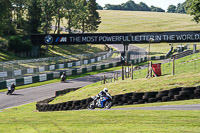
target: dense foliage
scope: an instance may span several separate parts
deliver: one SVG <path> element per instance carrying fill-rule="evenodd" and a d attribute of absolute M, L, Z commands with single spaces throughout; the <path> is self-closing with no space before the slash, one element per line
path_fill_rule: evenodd
<path fill-rule="evenodd" d="M 168 10 L 167 8 L 167 12 L 172 13 L 181 13 L 185 14 L 186 12 L 186 2 L 182 3 L 179 3 L 177 6 L 173 5 L 169 5 Z"/>
<path fill-rule="evenodd" d="M 93 32 L 97 30 L 100 23 L 101 23 L 99 14 L 96 10 L 101 7 L 96 3 L 96 0 L 64 0 L 66 1 L 60 0 L 0 0 L 0 36 L 9 35 L 15 34 L 16 28 L 24 31 L 20 33 L 27 34 L 34 34 L 43 33 L 48 34 L 52 29 L 53 24 L 56 27 L 54 33 L 59 34 L 61 29 L 60 26 L 62 19 L 67 19 L 67 23 L 63 26 L 67 27 L 69 33 L 73 33 L 73 30 L 78 30 L 84 33 L 85 31 L 89 32 Z"/>
<path fill-rule="evenodd" d="M 153 7 L 155 6 L 148 7 L 145 3 L 141 2 L 138 4 L 137 4 L 132 0 L 127 1 L 129 2 L 123 3 L 120 5 L 116 5 L 106 4 L 104 8 L 106 10 L 121 10 L 136 11 L 146 11 L 161 12 L 165 12 L 164 10 L 158 7 Z"/>
<path fill-rule="evenodd" d="M 15 53 L 26 52 L 31 51 L 32 47 L 32 45 L 30 41 L 31 40 L 22 41 L 22 39 L 21 38 L 17 36 L 14 36 L 10 38 L 8 44 L 8 48 L 9 50 L 14 52 Z"/>
<path fill-rule="evenodd" d="M 198 23 L 200 22 L 200 1 L 198 0 L 187 0 L 186 3 L 186 5 L 187 13 L 191 15 L 192 17 L 193 15 L 193 20 Z"/>

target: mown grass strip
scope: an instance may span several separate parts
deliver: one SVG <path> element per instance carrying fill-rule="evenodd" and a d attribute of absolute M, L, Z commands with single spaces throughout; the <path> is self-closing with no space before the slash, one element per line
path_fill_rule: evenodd
<path fill-rule="evenodd" d="M 7 132 L 17 133 L 20 132 L 40 132 L 44 133 L 49 132 L 93 132 L 97 133 L 104 132 L 110 132 L 112 133 L 121 131 L 130 133 L 135 132 L 150 132 L 154 133 L 161 132 L 196 132 L 200 130 L 200 117 L 199 115 L 200 111 L 186 111 L 182 110 L 176 111 L 170 111 L 164 110 L 160 111 L 154 110 L 123 110 L 113 111 L 115 110 L 97 111 L 84 110 L 78 111 L 69 111 L 47 112 L 37 112 L 35 109 L 35 102 L 30 104 L 24 105 L 4 110 L 0 114 L 0 130 L 2 133 Z M 102 126 L 105 128 L 102 130 Z M 9 128 L 6 127 L 9 125 Z"/>

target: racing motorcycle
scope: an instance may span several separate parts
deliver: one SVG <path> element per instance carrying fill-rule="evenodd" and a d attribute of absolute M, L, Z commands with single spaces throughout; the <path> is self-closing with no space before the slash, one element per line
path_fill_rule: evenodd
<path fill-rule="evenodd" d="M 88 110 L 91 110 L 97 108 L 101 108 L 110 109 L 112 105 L 112 99 L 109 97 L 103 96 L 105 97 L 100 97 L 102 98 L 98 99 L 95 97 L 90 97 L 94 100 L 93 101 L 89 103 L 88 108 Z"/>
<path fill-rule="evenodd" d="M 7 95 L 13 95 L 11 94 L 15 91 L 15 87 L 11 87 L 11 88 L 12 89 L 8 90 Z"/>

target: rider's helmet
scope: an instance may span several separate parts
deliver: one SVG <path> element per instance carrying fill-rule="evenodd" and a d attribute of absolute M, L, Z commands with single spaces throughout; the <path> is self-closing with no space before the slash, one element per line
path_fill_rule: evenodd
<path fill-rule="evenodd" d="M 103 89 L 104 92 L 108 92 L 108 89 L 106 88 Z"/>

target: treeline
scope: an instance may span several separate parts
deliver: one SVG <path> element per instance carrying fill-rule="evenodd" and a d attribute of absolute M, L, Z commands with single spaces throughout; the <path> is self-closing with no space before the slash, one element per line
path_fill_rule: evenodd
<path fill-rule="evenodd" d="M 98 30 L 98 27 L 101 22 L 101 19 L 97 11 L 96 12 L 98 6 L 95 0 L 0 0 L 0 36 L 11 35 L 16 34 L 16 29 L 20 29 L 23 34 L 36 34 L 41 33 L 48 34 L 52 30 L 52 26 L 56 27 L 53 32 L 56 34 L 59 34 L 61 30 L 61 22 L 66 21 L 63 26 L 65 26 L 68 32 L 72 34 L 72 28 L 81 31 L 82 33 L 87 32 L 94 32 Z"/>
<path fill-rule="evenodd" d="M 105 7 L 100 7 L 102 6 L 98 5 L 98 10 L 120 10 L 135 11 L 145 11 L 160 12 L 165 12 L 165 10 L 161 9 L 163 8 L 152 6 L 150 7 L 145 4 L 146 3 L 141 2 L 138 4 L 136 4 L 133 0 L 129 0 L 128 2 L 120 4 L 121 5 L 116 5 L 106 4 Z M 186 13 L 186 8 L 185 10 L 186 2 L 182 3 L 179 3 L 177 6 L 173 5 L 169 5 L 168 10 L 167 8 L 167 12 L 172 13 Z"/>
<path fill-rule="evenodd" d="M 163 8 L 153 6 L 149 7 L 145 4 L 146 3 L 141 2 L 138 4 L 137 4 L 132 0 L 130 0 L 125 3 L 120 4 L 122 5 L 116 5 L 106 4 L 104 8 L 100 7 L 98 9 L 113 10 L 119 10 L 134 11 L 145 11 L 160 12 L 165 12 L 165 10 L 161 9 Z"/>
<path fill-rule="evenodd" d="M 187 12 L 186 9 L 186 2 L 182 3 L 179 3 L 177 6 L 173 5 L 169 5 L 168 9 L 167 10 L 168 13 L 181 13 L 185 14 Z"/>

